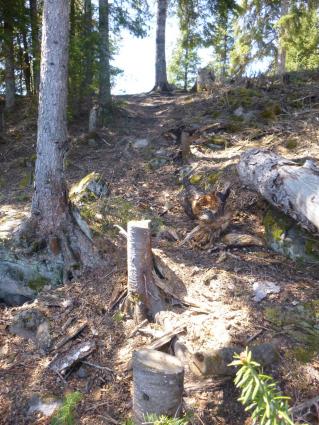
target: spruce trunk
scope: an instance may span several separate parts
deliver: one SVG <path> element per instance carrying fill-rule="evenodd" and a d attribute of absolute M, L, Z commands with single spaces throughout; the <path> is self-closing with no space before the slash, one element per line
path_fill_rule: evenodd
<path fill-rule="evenodd" d="M 40 236 L 48 241 L 52 254 L 61 254 L 69 277 L 83 266 L 89 267 L 95 265 L 99 259 L 93 249 L 92 243 L 77 224 L 74 217 L 69 203 L 64 171 L 64 159 L 68 146 L 67 126 L 66 122 L 67 104 L 68 45 L 69 37 L 69 19 L 70 5 L 68 1 L 62 0 L 45 0 L 44 4 L 43 19 L 42 46 L 41 75 L 39 103 L 37 149 L 37 156 L 35 174 L 35 190 L 32 203 L 32 212 L 31 221 Z"/>
<path fill-rule="evenodd" d="M 38 13 L 37 0 L 29 0 L 30 8 L 31 31 L 32 51 L 32 63 L 33 85 L 33 90 L 34 94 L 39 93 L 40 75 L 40 49 L 39 36 Z"/>
<path fill-rule="evenodd" d="M 167 0 L 157 0 L 157 18 L 156 41 L 156 55 L 155 78 L 155 83 L 154 90 L 163 91 L 169 91 L 170 89 L 167 79 L 166 59 L 165 44 L 165 40 L 167 11 L 167 7 L 168 3 Z"/>
<path fill-rule="evenodd" d="M 104 127 L 107 123 L 110 111 L 112 106 L 111 95 L 110 70 L 110 51 L 109 28 L 109 4 L 108 0 L 99 0 L 99 21 L 100 43 L 100 85 L 99 92 L 100 114 L 100 125 Z"/>
<path fill-rule="evenodd" d="M 4 20 L 4 41 L 3 48 L 4 46 L 5 64 L 5 108 L 8 110 L 13 108 L 15 104 L 15 88 L 14 61 L 13 26 L 10 18 Z"/>

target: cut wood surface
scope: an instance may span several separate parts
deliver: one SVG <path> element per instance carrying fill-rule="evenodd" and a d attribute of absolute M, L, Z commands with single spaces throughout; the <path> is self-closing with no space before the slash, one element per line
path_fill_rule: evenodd
<path fill-rule="evenodd" d="M 152 272 L 153 268 L 151 244 L 151 237 L 148 219 L 140 221 L 131 221 L 128 223 L 127 240 L 127 254 L 128 276 L 128 302 L 134 310 L 134 315 L 136 323 L 143 321 L 148 317 L 154 316 L 157 312 L 162 310 L 164 306 L 158 289 L 154 282 L 153 274 Z"/>
<path fill-rule="evenodd" d="M 307 160 L 302 166 L 294 162 L 284 158 L 268 150 L 255 148 L 245 152 L 242 156 L 237 166 L 238 173 L 243 183 L 259 193 L 269 202 L 297 221 L 303 227 L 311 232 L 315 233 L 319 233 L 319 169 L 313 161 Z"/>
<path fill-rule="evenodd" d="M 133 358 L 133 410 L 135 423 L 138 425 L 145 424 L 147 415 L 152 414 L 176 417 L 181 413 L 184 376 L 184 370 L 182 365 L 178 359 L 170 355 L 154 350 L 141 350 L 134 353 Z"/>

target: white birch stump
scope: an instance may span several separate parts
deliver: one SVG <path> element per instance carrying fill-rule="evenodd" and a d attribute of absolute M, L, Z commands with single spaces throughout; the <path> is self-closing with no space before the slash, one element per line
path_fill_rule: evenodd
<path fill-rule="evenodd" d="M 268 201 L 273 205 L 294 219 L 304 228 L 313 233 L 319 233 L 319 169 L 313 161 L 306 161 L 303 166 L 279 156 L 271 151 L 254 148 L 243 153 L 237 167 L 240 178 L 242 182 L 252 189 L 258 192 Z"/>
<path fill-rule="evenodd" d="M 164 309 L 164 304 L 162 300 L 158 289 L 154 282 L 153 273 L 152 274 L 153 266 L 151 244 L 151 236 L 148 219 L 140 221 L 129 221 L 127 231 L 127 254 L 128 276 L 128 305 L 133 311 L 137 323 L 147 318 L 153 318 L 156 313 Z"/>
<path fill-rule="evenodd" d="M 177 358 L 162 352 L 154 350 L 141 350 L 133 353 L 133 412 L 136 425 L 140 425 L 147 422 L 147 415 L 152 414 L 159 416 L 163 415 L 171 417 L 179 417 L 181 412 L 183 391 L 184 371 L 182 364 Z"/>

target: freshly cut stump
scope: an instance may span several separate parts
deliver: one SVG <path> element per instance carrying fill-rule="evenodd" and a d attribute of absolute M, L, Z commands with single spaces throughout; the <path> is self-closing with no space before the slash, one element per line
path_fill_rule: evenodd
<path fill-rule="evenodd" d="M 176 358 L 160 351 L 144 349 L 133 353 L 133 408 L 134 418 L 136 425 L 140 425 L 146 422 L 147 415 L 152 414 L 159 416 L 163 415 L 171 417 L 178 417 L 181 412 L 184 375 L 184 369 L 180 361 Z"/>
<path fill-rule="evenodd" d="M 144 319 L 154 317 L 154 315 L 165 308 L 159 291 L 154 282 L 153 271 L 153 265 L 151 245 L 151 234 L 149 226 L 150 222 L 147 220 L 131 221 L 128 223 L 127 236 L 128 241 L 127 248 L 128 284 L 128 291 L 127 310 L 133 310 L 132 315 L 135 319 L 136 323 L 141 323 Z"/>

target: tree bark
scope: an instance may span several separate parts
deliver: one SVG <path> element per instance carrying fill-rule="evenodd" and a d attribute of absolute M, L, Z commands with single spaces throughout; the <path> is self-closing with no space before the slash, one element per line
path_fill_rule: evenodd
<path fill-rule="evenodd" d="M 157 287 L 154 282 L 153 273 L 153 266 L 151 246 L 151 238 L 149 226 L 149 221 L 145 220 L 141 221 L 130 221 L 128 224 L 127 239 L 128 285 L 128 304 L 137 323 L 147 318 L 153 318 L 155 314 L 164 309 L 164 305 Z"/>
<path fill-rule="evenodd" d="M 284 75 L 286 71 L 286 58 L 287 54 L 286 49 L 283 44 L 283 39 L 282 41 L 285 32 L 285 28 L 280 28 L 278 53 L 278 69 L 279 75 L 283 78 Z M 280 12 L 281 18 L 288 14 L 289 10 L 289 0 L 281 0 L 280 8 Z"/>
<path fill-rule="evenodd" d="M 181 363 L 177 358 L 162 352 L 154 350 L 141 350 L 133 353 L 133 412 L 136 425 L 141 425 L 147 421 L 147 415 L 152 414 L 159 416 L 179 417 L 181 412 L 182 404 L 184 373 L 184 369 Z"/>
<path fill-rule="evenodd" d="M 66 183 L 64 175 L 64 159 L 68 146 L 66 119 L 67 103 L 68 46 L 69 38 L 69 22 L 70 2 L 63 0 L 44 0 L 43 16 L 41 74 L 38 123 L 37 152 L 35 175 L 35 190 L 32 202 L 32 209 L 31 222 L 41 236 L 47 240 L 53 254 L 61 254 L 67 271 L 69 275 L 74 274 L 82 266 L 89 267 L 97 264 L 99 259 L 93 248 L 92 242 L 78 226 L 69 204 Z"/>
<path fill-rule="evenodd" d="M 28 51 L 28 44 L 26 30 L 24 30 L 22 36 L 24 52 L 23 53 L 24 63 L 23 72 L 24 70 L 24 75 L 26 90 L 28 96 L 31 95 L 31 70 L 30 59 Z"/>
<path fill-rule="evenodd" d="M 155 83 L 154 90 L 163 91 L 169 91 L 170 89 L 167 78 L 166 60 L 165 43 L 165 39 L 167 11 L 168 1 L 166 0 L 157 0 L 157 18 L 156 41 L 156 53 L 155 76 Z"/>
<path fill-rule="evenodd" d="M 4 46 L 5 64 L 5 108 L 8 110 L 13 108 L 15 104 L 15 77 L 14 54 L 14 47 L 13 24 L 11 18 L 8 16 L 4 16 L 4 41 L 3 48 Z"/>
<path fill-rule="evenodd" d="M 311 161 L 306 161 L 303 166 L 279 156 L 271 151 L 254 148 L 247 151 L 242 155 L 237 167 L 238 172 L 242 182 L 252 189 L 257 191 L 270 203 L 297 221 L 304 228 L 313 233 L 319 233 L 319 168 Z"/>
<path fill-rule="evenodd" d="M 84 99 L 82 99 L 82 104 L 85 100 L 86 106 L 88 111 L 90 111 L 92 106 L 92 97 L 93 93 L 92 91 L 93 73 L 94 53 L 92 47 L 92 41 L 93 19 L 93 15 L 92 0 L 84 0 L 84 26 L 83 30 L 84 38 L 84 42 L 85 58 L 84 60 L 85 72 L 83 84 L 84 88 Z"/>
<path fill-rule="evenodd" d="M 100 43 L 100 83 L 99 92 L 100 114 L 100 125 L 105 126 L 108 120 L 112 105 L 111 91 L 110 72 L 110 51 L 109 28 L 109 4 L 108 0 L 99 0 L 99 21 Z"/>
<path fill-rule="evenodd" d="M 39 93 L 40 75 L 40 51 L 39 32 L 38 17 L 38 13 L 37 0 L 29 0 L 30 10 L 31 29 L 32 51 L 32 63 L 33 85 L 33 90 L 34 94 Z"/>

